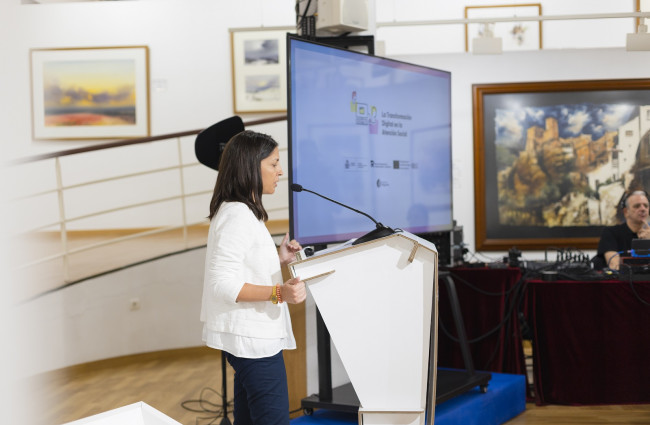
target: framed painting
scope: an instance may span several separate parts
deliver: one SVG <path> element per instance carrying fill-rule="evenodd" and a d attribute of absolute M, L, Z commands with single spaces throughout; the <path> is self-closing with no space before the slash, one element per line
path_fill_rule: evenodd
<path fill-rule="evenodd" d="M 489 31 L 496 37 L 502 38 L 503 51 L 522 50 L 533 50 L 542 49 L 542 21 L 514 21 L 500 22 L 496 21 L 492 22 L 465 24 L 465 51 L 470 51 L 472 39 L 477 38 Z M 541 4 L 518 4 L 483 6 L 465 6 L 465 19 L 511 18 L 535 16 L 541 16 L 542 12 Z"/>
<path fill-rule="evenodd" d="M 543 249 L 550 247 L 566 247 L 595 249 L 603 227 L 616 224 L 620 218 L 618 204 L 627 190 L 650 187 L 650 79 L 569 81 L 473 85 L 473 111 L 476 250 Z"/>
<path fill-rule="evenodd" d="M 287 108 L 286 95 L 287 91 L 286 38 L 287 29 L 231 29 L 231 41 L 234 113 L 277 112 L 284 112 Z"/>
<path fill-rule="evenodd" d="M 149 60 L 148 46 L 128 46 L 121 47 L 34 49 L 30 50 L 33 136 L 36 140 L 116 139 L 146 137 L 150 135 Z"/>

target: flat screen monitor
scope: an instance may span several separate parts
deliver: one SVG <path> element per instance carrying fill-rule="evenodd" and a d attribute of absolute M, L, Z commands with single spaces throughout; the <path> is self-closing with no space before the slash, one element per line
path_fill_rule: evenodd
<path fill-rule="evenodd" d="M 420 235 L 453 229 L 452 192 L 451 99 L 451 76 L 450 72 L 330 46 L 287 34 L 288 73 L 289 185 L 296 184 L 364 212 L 386 226 Z M 345 242 L 375 229 L 375 223 L 367 217 L 307 192 L 291 192 L 289 202 L 290 234 L 304 246 Z"/>

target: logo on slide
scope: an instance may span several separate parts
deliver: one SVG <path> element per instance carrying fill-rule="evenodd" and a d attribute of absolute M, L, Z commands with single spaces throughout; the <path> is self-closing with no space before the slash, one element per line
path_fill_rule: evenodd
<path fill-rule="evenodd" d="M 358 101 L 357 92 L 353 90 L 351 98 L 350 109 L 355 115 L 355 124 L 360 125 L 369 126 L 369 134 L 378 134 L 377 109 L 374 105 L 369 106 L 366 104 Z"/>

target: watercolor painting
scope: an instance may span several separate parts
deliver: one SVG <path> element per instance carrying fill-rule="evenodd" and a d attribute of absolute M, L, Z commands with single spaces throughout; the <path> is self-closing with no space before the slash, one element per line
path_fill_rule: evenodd
<path fill-rule="evenodd" d="M 105 61 L 51 61 L 43 64 L 43 77 L 45 116 L 45 126 L 86 125 L 133 125 L 136 121 L 135 60 L 117 60 Z"/>
<path fill-rule="evenodd" d="M 287 90 L 286 79 L 286 30 L 264 30 L 253 28 L 251 29 L 231 29 L 233 84 L 234 113 L 278 112 L 285 112 L 287 105 L 286 94 Z"/>
<path fill-rule="evenodd" d="M 132 48 L 66 49 L 32 50 L 32 66 L 34 133 L 35 139 L 124 138 L 149 136 L 148 65 L 146 47 Z"/>
<path fill-rule="evenodd" d="M 246 65 L 276 65 L 280 62 L 279 53 L 279 39 L 255 39 L 253 40 L 246 40 L 244 43 L 244 52 Z"/>

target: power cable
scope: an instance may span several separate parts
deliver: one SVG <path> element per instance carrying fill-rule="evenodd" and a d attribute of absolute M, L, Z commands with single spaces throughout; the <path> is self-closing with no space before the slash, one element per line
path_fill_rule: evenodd
<path fill-rule="evenodd" d="M 628 275 L 628 282 L 633 293 L 636 299 L 643 304 L 650 307 L 650 303 L 644 300 L 637 291 L 635 287 L 635 285 L 633 277 L 633 269 L 630 265 L 622 264 L 620 265 L 623 266 L 628 267 L 629 270 Z"/>
<path fill-rule="evenodd" d="M 482 290 L 471 284 L 465 280 L 455 275 L 454 278 L 459 280 L 475 291 L 482 294 L 490 296 L 505 296 L 505 304 L 504 315 L 494 327 L 486 332 L 472 339 L 468 339 L 467 343 L 474 343 L 482 341 L 497 332 L 503 328 L 506 335 L 508 334 L 511 326 L 511 318 L 513 313 L 520 311 L 520 305 L 523 300 L 527 286 L 527 281 L 530 277 L 531 273 L 525 272 L 510 289 L 503 292 L 498 292 L 494 293 Z M 442 319 L 439 319 L 439 325 L 445 335 L 452 341 L 459 343 L 460 341 L 456 336 L 452 335 L 445 325 Z M 485 362 L 484 369 L 488 371 L 488 366 L 493 362 L 495 357 L 501 346 L 495 343 L 495 347 L 490 356 Z M 507 358 L 507 345 L 504 349 L 503 358 Z"/>
<path fill-rule="evenodd" d="M 226 412 L 233 409 L 227 409 L 233 405 L 233 401 L 228 401 L 226 406 L 211 401 L 207 399 L 206 393 L 210 392 L 220 398 L 223 396 L 220 393 L 211 388 L 207 387 L 202 389 L 200 394 L 199 399 L 193 399 L 184 401 L 180 404 L 186 410 L 197 413 L 207 414 L 210 416 L 197 417 L 195 423 L 197 425 L 212 425 L 216 424 L 218 419 L 222 418 L 221 425 L 231 424 Z"/>
<path fill-rule="evenodd" d="M 304 34 L 301 30 L 301 35 L 307 35 L 312 36 L 315 34 L 311 34 L 312 28 L 303 28 L 303 25 L 307 16 L 312 0 L 307 0 L 307 4 L 303 12 L 302 16 L 300 16 L 299 8 L 299 4 L 306 0 L 300 0 L 296 2 L 296 24 L 297 30 L 304 29 L 309 34 Z"/>

